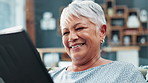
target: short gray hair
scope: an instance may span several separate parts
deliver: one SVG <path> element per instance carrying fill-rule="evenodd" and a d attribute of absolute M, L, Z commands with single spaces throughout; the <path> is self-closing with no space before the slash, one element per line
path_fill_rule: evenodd
<path fill-rule="evenodd" d="M 75 1 L 73 2 L 63 9 L 60 20 L 60 26 L 61 28 L 65 26 L 64 24 L 66 23 L 67 24 L 71 17 L 71 16 L 75 16 L 79 18 L 81 16 L 88 18 L 90 21 L 98 26 L 100 26 L 102 24 L 106 24 L 105 15 L 104 17 L 104 12 L 99 4 L 96 3 L 92 1 Z"/>

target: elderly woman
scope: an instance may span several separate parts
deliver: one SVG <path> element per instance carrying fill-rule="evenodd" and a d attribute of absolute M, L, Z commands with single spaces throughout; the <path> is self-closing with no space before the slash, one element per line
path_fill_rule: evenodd
<path fill-rule="evenodd" d="M 106 23 L 103 10 L 102 9 L 98 4 L 92 1 L 82 1 L 80 2 L 72 2 L 68 7 L 64 8 L 64 9 L 61 15 L 60 23 L 62 35 L 63 44 L 65 48 L 67 53 L 70 57 L 72 61 L 72 65 L 50 73 L 55 83 L 145 83 L 145 81 L 143 77 L 139 71 L 132 65 L 128 63 L 115 61 L 112 61 L 101 58 L 100 51 L 100 47 L 101 45 L 104 41 L 106 34 L 107 26 L 106 28 Z"/>

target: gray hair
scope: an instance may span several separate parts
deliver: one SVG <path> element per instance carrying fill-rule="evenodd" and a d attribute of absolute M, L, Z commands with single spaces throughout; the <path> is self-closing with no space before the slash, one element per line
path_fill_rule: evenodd
<path fill-rule="evenodd" d="M 69 19 L 73 16 L 75 16 L 79 18 L 81 16 L 88 18 L 90 21 L 98 26 L 101 26 L 101 24 L 106 24 L 105 15 L 104 17 L 104 12 L 99 4 L 96 3 L 92 1 L 75 1 L 73 2 L 67 6 L 67 7 L 63 9 L 60 20 L 60 26 L 61 28 L 65 26 L 65 24 L 66 24 L 71 20 Z"/>

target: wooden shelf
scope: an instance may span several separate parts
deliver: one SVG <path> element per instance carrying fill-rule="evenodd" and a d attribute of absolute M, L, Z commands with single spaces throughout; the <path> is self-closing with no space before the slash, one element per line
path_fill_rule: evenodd
<path fill-rule="evenodd" d="M 37 48 L 38 51 L 43 52 L 44 52 L 57 53 L 57 52 L 62 53 L 66 52 L 64 48 Z"/>
<path fill-rule="evenodd" d="M 139 51 L 140 49 L 140 47 L 138 46 L 120 46 L 116 47 L 108 47 L 102 48 L 103 51 L 108 52 L 113 52 L 122 51 L 135 50 Z"/>
<path fill-rule="evenodd" d="M 120 51 L 133 50 L 140 50 L 140 47 L 138 46 L 118 46 L 116 47 L 106 47 L 102 48 L 103 51 L 108 52 L 113 52 Z M 43 53 L 66 53 L 65 49 L 63 48 L 37 48 L 38 52 L 39 52 L 41 57 L 43 56 Z"/>
<path fill-rule="evenodd" d="M 140 32 L 138 35 L 148 35 L 148 29 L 144 30 L 144 29 L 141 31 Z"/>
<path fill-rule="evenodd" d="M 138 46 L 148 46 L 148 42 L 147 42 L 143 44 L 138 44 Z"/>
<path fill-rule="evenodd" d="M 125 30 L 124 28 L 123 33 L 125 35 L 138 35 L 139 33 L 138 29 L 127 29 Z"/>
<path fill-rule="evenodd" d="M 40 56 L 42 60 L 43 54 L 44 53 L 65 53 L 66 52 L 64 48 L 37 48 L 38 51 L 40 55 Z"/>

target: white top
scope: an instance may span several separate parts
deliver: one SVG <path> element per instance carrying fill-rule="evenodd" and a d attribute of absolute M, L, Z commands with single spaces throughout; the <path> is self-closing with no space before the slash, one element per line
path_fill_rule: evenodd
<path fill-rule="evenodd" d="M 63 68 L 59 70 L 53 72 L 49 72 L 51 76 L 53 79 L 54 83 L 146 83 L 146 81 L 143 76 L 138 69 L 137 69 L 131 64 L 124 62 L 114 61 L 112 62 L 104 65 L 98 66 L 93 68 L 78 72 L 70 72 L 66 70 L 66 67 Z"/>

